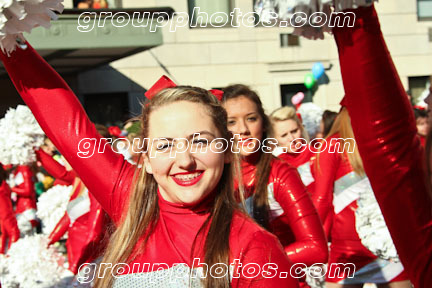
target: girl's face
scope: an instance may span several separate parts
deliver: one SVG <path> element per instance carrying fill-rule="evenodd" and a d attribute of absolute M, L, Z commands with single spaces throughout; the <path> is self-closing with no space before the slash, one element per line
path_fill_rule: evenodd
<path fill-rule="evenodd" d="M 301 130 L 297 122 L 291 119 L 283 121 L 274 121 L 273 126 L 275 137 L 278 142 L 278 146 L 282 147 L 286 147 L 289 149 L 286 151 L 293 153 L 291 149 L 296 150 L 294 149 L 296 142 L 299 142 L 301 137 Z"/>
<path fill-rule="evenodd" d="M 429 130 L 428 119 L 423 117 L 421 117 L 416 120 L 416 124 L 418 132 L 418 134 L 423 135 L 421 136 L 426 136 Z"/>
<path fill-rule="evenodd" d="M 214 140 L 222 135 L 213 122 L 204 105 L 185 101 L 180 101 L 158 108 L 152 112 L 149 119 L 149 140 L 148 149 L 144 159 L 145 168 L 148 173 L 153 175 L 158 185 L 160 194 L 165 200 L 175 203 L 193 204 L 197 203 L 214 190 L 220 180 L 225 164 L 229 158 L 223 151 L 221 140 Z M 199 137 L 194 137 L 194 133 L 200 133 Z"/>
<path fill-rule="evenodd" d="M 257 105 L 251 100 L 244 96 L 240 96 L 226 101 L 224 105 L 228 115 L 228 130 L 234 135 L 240 135 L 238 136 L 240 151 L 240 155 L 247 156 L 259 150 L 260 146 L 260 141 L 262 141 L 264 132 L 263 125 L 263 120 L 258 111 Z"/>

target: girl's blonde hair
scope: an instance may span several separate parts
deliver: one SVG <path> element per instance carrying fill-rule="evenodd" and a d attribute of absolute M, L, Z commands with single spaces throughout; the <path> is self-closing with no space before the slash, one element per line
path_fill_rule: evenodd
<path fill-rule="evenodd" d="M 348 159 L 354 171 L 359 175 L 365 175 L 363 164 L 358 148 L 355 142 L 354 133 L 351 124 L 350 115 L 349 117 L 348 110 L 344 107 L 343 107 L 336 118 L 330 130 L 328 138 L 337 133 L 341 139 L 340 147 L 345 147 L 345 143 L 349 143 L 350 147 L 355 147 L 353 153 L 347 153 Z M 340 153 L 340 157 L 344 157 L 344 153 Z"/>
<path fill-rule="evenodd" d="M 134 187 L 129 199 L 129 203 L 124 212 L 121 223 L 112 236 L 102 263 L 126 263 L 132 261 L 136 255 L 144 252 L 149 238 L 156 226 L 159 216 L 158 196 L 157 191 L 158 185 L 153 176 L 149 174 L 143 169 L 138 169 L 134 177 Z M 191 260 L 195 257 L 204 257 L 205 263 L 210 267 L 217 263 L 225 263 L 229 268 L 229 238 L 232 218 L 235 211 L 240 210 L 235 199 L 233 182 L 234 168 L 240 169 L 238 164 L 227 163 L 224 168 L 223 173 L 217 186 L 213 205 L 209 209 L 210 215 L 197 233 L 191 252 Z M 222 136 L 230 143 L 231 134 L 227 128 L 227 114 L 215 96 L 206 90 L 200 88 L 187 86 L 179 86 L 175 88 L 167 88 L 158 93 L 143 109 L 141 118 L 142 138 L 148 138 L 149 122 L 152 112 L 163 106 L 180 101 L 185 101 L 201 104 L 213 121 Z M 229 270 L 227 276 L 222 278 L 206 277 L 203 281 L 204 287 L 230 287 Z M 96 288 L 104 288 L 113 286 L 114 278 L 110 273 L 104 277 L 96 280 Z M 195 251 L 195 242 L 198 246 L 204 242 L 204 250 L 203 255 Z M 144 236 L 144 243 L 135 252 L 134 249 L 139 239 Z M 146 147 L 149 143 L 145 143 L 143 150 L 147 151 Z M 236 163 L 234 154 L 231 163 Z M 231 149 L 227 149 L 225 153 L 230 153 Z M 191 266 L 193 262 L 187 264 Z"/>
<path fill-rule="evenodd" d="M 273 111 L 269 116 L 272 123 L 272 124 L 276 122 L 281 121 L 292 120 L 296 122 L 298 126 L 301 131 L 301 137 L 306 140 L 309 141 L 309 136 L 300 119 L 297 115 L 295 108 L 288 106 L 283 106 Z"/>

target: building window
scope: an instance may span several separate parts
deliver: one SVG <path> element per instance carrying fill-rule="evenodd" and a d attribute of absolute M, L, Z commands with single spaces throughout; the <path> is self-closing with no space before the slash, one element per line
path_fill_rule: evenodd
<path fill-rule="evenodd" d="M 299 92 L 303 92 L 305 94 L 305 98 L 302 103 L 311 102 L 312 102 L 312 96 L 313 93 L 306 88 L 304 84 L 287 84 L 285 85 L 280 85 L 281 96 L 281 100 L 282 106 L 294 106 L 291 100 L 292 97 Z"/>
<path fill-rule="evenodd" d="M 280 35 L 280 47 L 285 47 L 300 46 L 299 36 L 291 34 L 283 33 L 281 34 Z"/>
<path fill-rule="evenodd" d="M 418 19 L 421 20 L 432 20 L 432 0 L 417 0 L 417 9 Z"/>
<path fill-rule="evenodd" d="M 130 118 L 129 112 L 130 110 L 129 104 L 128 93 L 124 92 L 125 93 L 111 93 L 89 94 L 84 94 L 84 107 L 91 121 L 95 123 L 102 124 L 107 126 L 116 125 L 121 126 L 124 122 Z"/>
<path fill-rule="evenodd" d="M 420 76 L 416 77 L 408 77 L 409 87 L 408 93 L 411 97 L 410 101 L 414 104 L 420 102 L 422 97 L 423 97 L 428 94 L 429 87 L 430 83 L 430 76 Z"/>
<path fill-rule="evenodd" d="M 230 0 L 188 0 L 188 7 L 189 13 L 191 20 L 191 28 L 200 27 L 223 27 L 230 26 L 230 22 L 231 2 Z"/>

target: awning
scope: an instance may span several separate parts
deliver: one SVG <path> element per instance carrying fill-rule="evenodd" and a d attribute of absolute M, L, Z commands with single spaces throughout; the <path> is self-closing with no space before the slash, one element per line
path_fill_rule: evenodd
<path fill-rule="evenodd" d="M 147 27 L 137 27 L 132 25 L 132 21 L 134 13 L 146 17 L 164 17 L 167 21 L 175 11 L 169 7 L 158 7 L 155 8 L 83 10 L 73 9 L 65 9 L 57 21 L 53 21 L 50 29 L 46 29 L 41 27 L 34 29 L 31 34 L 26 34 L 25 37 L 38 52 L 53 66 L 55 70 L 61 74 L 68 74 L 75 73 L 94 68 L 157 46 L 162 45 L 163 41 L 161 30 L 152 31 L 151 26 Z M 112 22 L 108 16 L 104 22 L 103 27 L 99 27 L 98 19 L 104 19 L 106 15 L 116 15 L 122 17 L 130 16 L 131 22 L 123 27 L 116 27 L 118 22 Z M 79 23 L 83 23 L 83 15 L 78 22 L 80 15 L 85 12 L 92 17 L 89 23 L 91 26 L 95 23 L 94 28 L 87 32 L 81 32 L 77 30 Z M 0 65 L 0 76 L 5 77 L 6 73 L 3 67 Z"/>

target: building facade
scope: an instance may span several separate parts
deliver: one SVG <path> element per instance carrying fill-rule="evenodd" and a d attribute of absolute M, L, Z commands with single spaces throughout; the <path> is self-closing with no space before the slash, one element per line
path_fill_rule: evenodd
<path fill-rule="evenodd" d="M 111 63 L 111 67 L 145 88 L 150 87 L 161 75 L 166 73 L 164 66 L 178 83 L 213 88 L 219 88 L 234 83 L 243 83 L 251 86 L 258 91 L 268 112 L 290 102 L 285 98 L 303 89 L 304 74 L 308 73 L 315 62 L 323 62 L 329 80 L 327 84 L 320 85 L 313 95 L 313 102 L 326 109 L 338 110 L 338 103 L 344 94 L 338 61 L 336 46 L 332 35 L 326 35 L 325 39 L 315 41 L 291 36 L 292 28 L 268 27 L 247 27 L 243 25 L 234 28 L 229 25 L 221 28 L 208 27 L 200 28 L 180 27 L 173 33 L 168 26 L 163 28 L 164 45 Z M 432 1 L 424 0 L 391 0 L 376 4 L 385 37 L 405 88 L 411 92 L 415 98 L 423 92 L 432 72 Z M 145 2 L 145 6 L 171 6 L 177 12 L 186 12 L 190 14 L 192 7 L 201 7 L 201 11 L 206 11 L 210 14 L 219 11 L 232 11 L 235 7 L 244 14 L 253 11 L 253 0 L 180 0 L 174 1 L 154 0 Z M 140 7 L 142 0 L 123 0 L 123 8 Z M 90 73 L 99 73 L 94 71 L 82 75 L 88 78 Z"/>

